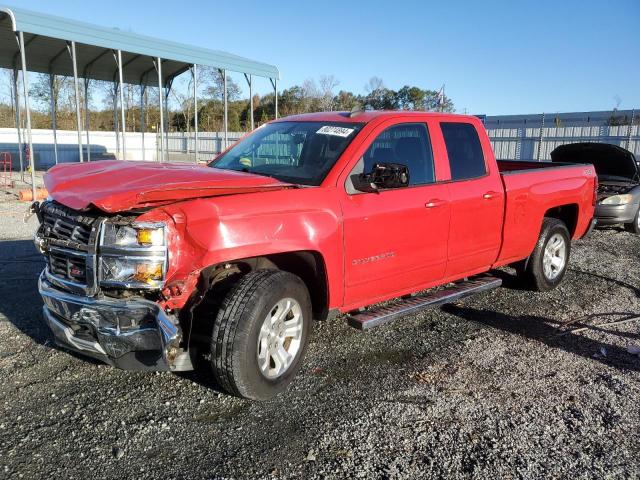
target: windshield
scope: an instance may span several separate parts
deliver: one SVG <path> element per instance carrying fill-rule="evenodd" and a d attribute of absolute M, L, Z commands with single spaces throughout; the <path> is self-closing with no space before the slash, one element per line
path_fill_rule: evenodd
<path fill-rule="evenodd" d="M 273 177 L 284 182 L 318 186 L 357 133 L 362 128 L 362 124 L 330 122 L 274 122 L 259 128 L 209 165 L 214 168 L 242 171 Z"/>

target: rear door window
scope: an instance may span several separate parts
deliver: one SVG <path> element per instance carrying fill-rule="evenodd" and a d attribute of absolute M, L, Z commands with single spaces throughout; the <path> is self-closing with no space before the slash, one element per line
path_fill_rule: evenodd
<path fill-rule="evenodd" d="M 487 173 L 485 161 L 479 137 L 475 127 L 471 124 L 467 123 L 449 122 L 444 122 L 440 124 L 444 139 L 449 160 L 452 180 L 463 180 L 481 177 Z"/>

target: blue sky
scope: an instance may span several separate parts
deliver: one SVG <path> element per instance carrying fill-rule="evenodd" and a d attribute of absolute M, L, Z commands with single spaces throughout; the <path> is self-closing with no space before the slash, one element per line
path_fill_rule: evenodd
<path fill-rule="evenodd" d="M 608 110 L 619 104 L 619 108 L 640 108 L 640 0 L 582 1 L 412 1 L 302 1 L 132 1 L 14 0 L 9 2 L 26 8 L 177 41 L 222 50 L 277 65 L 281 72 L 281 84 L 284 88 L 324 74 L 332 74 L 340 80 L 340 88 L 362 93 L 371 75 L 381 77 L 387 87 L 395 89 L 408 84 L 437 90 L 442 84 L 460 112 L 495 114 Z M 268 81 L 264 80 L 257 90 L 268 91 Z M 238 75 L 234 78 L 241 86 L 244 80 Z"/>

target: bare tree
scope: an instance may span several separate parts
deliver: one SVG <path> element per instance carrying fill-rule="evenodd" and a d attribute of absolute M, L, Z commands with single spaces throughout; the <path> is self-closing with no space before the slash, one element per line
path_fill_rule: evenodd
<path fill-rule="evenodd" d="M 180 110 L 182 115 L 185 129 L 188 134 L 190 131 L 191 118 L 194 107 L 194 102 L 192 89 L 193 87 L 193 77 L 189 75 L 189 79 L 185 88 L 178 89 L 174 84 L 174 88 L 172 88 L 171 93 L 175 102 Z"/>
<path fill-rule="evenodd" d="M 302 90 L 301 107 L 303 112 L 307 112 L 314 111 L 314 100 L 318 98 L 320 94 L 316 82 L 312 79 L 306 79 L 302 85 Z"/>
<path fill-rule="evenodd" d="M 386 88 L 383 81 L 380 77 L 374 76 L 369 79 L 369 80 L 365 86 L 365 91 L 369 94 L 386 89 Z"/>
<path fill-rule="evenodd" d="M 321 110 L 326 111 L 332 111 L 334 108 L 334 95 L 333 90 L 338 86 L 340 82 L 334 75 L 322 75 L 319 82 L 320 88 L 320 106 Z"/>
<path fill-rule="evenodd" d="M 11 105 L 13 96 L 13 84 L 12 71 L 8 69 L 0 69 L 0 104 Z"/>
<path fill-rule="evenodd" d="M 200 82 L 203 84 L 206 94 L 215 99 L 223 100 L 224 86 L 224 79 L 221 73 L 218 69 L 209 67 L 201 67 L 199 77 L 201 78 Z M 240 98 L 241 90 L 237 83 L 229 77 L 229 73 L 227 71 L 227 97 L 229 101 L 234 101 Z"/>

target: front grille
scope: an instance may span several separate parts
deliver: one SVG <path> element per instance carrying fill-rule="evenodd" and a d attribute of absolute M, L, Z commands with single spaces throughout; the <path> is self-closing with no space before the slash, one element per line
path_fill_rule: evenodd
<path fill-rule="evenodd" d="M 83 288 L 90 287 L 96 285 L 94 268 L 98 230 L 100 222 L 99 216 L 95 214 L 80 212 L 70 209 L 54 201 L 47 201 L 42 204 L 40 208 L 42 223 L 37 234 L 43 239 L 47 246 L 48 273 L 53 277 Z"/>
<path fill-rule="evenodd" d="M 67 218 L 51 216 L 47 216 L 45 219 L 45 223 L 50 229 L 51 237 L 59 240 L 75 242 L 76 243 L 83 246 L 88 246 L 91 230 L 89 226 L 81 224 L 75 224 Z"/>
<path fill-rule="evenodd" d="M 79 256 L 67 251 L 59 250 L 53 250 L 49 252 L 49 270 L 51 274 L 82 284 L 87 284 L 86 269 L 86 262 L 87 260 L 85 255 Z"/>
<path fill-rule="evenodd" d="M 41 210 L 43 217 L 42 231 L 49 244 L 77 250 L 88 251 L 90 246 L 92 230 L 98 217 L 78 212 L 63 206 L 55 202 L 46 202 L 42 204 Z"/>

